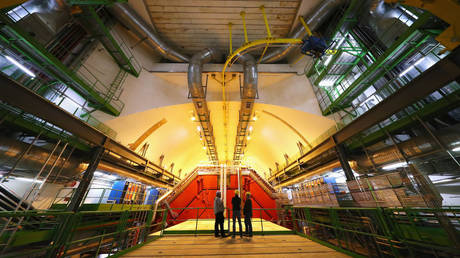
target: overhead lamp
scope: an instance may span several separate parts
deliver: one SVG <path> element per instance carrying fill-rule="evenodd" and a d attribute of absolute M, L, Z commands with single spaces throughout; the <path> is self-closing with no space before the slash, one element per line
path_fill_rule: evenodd
<path fill-rule="evenodd" d="M 249 129 L 250 132 L 254 131 L 253 130 L 253 126 L 250 126 Z"/>
<path fill-rule="evenodd" d="M 391 170 L 402 167 L 407 167 L 408 165 L 408 163 L 406 162 L 399 162 L 391 164 L 390 164 L 382 167 L 383 170 Z"/>
<path fill-rule="evenodd" d="M 199 126 L 197 126 L 197 131 L 201 131 L 201 127 Z"/>
<path fill-rule="evenodd" d="M 457 147 L 453 149 L 451 150 L 455 152 L 460 152 L 460 146 L 458 147 Z"/>
<path fill-rule="evenodd" d="M 13 58 L 9 56 L 5 56 L 6 59 L 10 62 L 16 66 L 24 72 L 33 78 L 37 77 L 36 76 L 34 73 L 20 63 L 16 60 Z"/>
<path fill-rule="evenodd" d="M 249 140 L 252 138 L 249 136 L 247 136 L 246 139 Z"/>
<path fill-rule="evenodd" d="M 253 121 L 256 121 L 258 119 L 257 116 L 253 116 Z"/>
<path fill-rule="evenodd" d="M 400 76 L 398 77 L 401 77 L 405 75 L 406 74 L 417 65 L 421 63 L 423 61 L 424 57 L 422 58 L 421 58 L 414 63 L 414 64 L 410 66 L 398 75 Z"/>
<path fill-rule="evenodd" d="M 202 150 L 206 150 L 206 146 L 201 147 L 204 149 Z"/>
<path fill-rule="evenodd" d="M 196 121 L 196 118 L 197 117 L 193 116 L 190 118 L 192 121 Z"/>

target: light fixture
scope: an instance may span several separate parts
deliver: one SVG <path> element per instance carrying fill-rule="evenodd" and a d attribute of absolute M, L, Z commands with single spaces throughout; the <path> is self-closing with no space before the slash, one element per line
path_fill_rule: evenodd
<path fill-rule="evenodd" d="M 250 132 L 254 131 L 253 130 L 253 126 L 250 126 L 249 129 Z"/>
<path fill-rule="evenodd" d="M 258 119 L 257 116 L 253 116 L 253 121 L 256 121 Z"/>
<path fill-rule="evenodd" d="M 9 56 L 5 56 L 5 57 L 8 61 L 12 63 L 19 68 L 24 72 L 33 78 L 37 77 L 36 76 L 34 73 L 27 68 L 21 64 L 16 60 Z"/>
<path fill-rule="evenodd" d="M 204 149 L 202 150 L 206 150 L 206 146 L 201 147 Z"/>
<path fill-rule="evenodd" d="M 249 136 L 247 136 L 246 139 L 249 140 L 252 138 Z"/>
<path fill-rule="evenodd" d="M 406 74 L 417 65 L 421 63 L 423 61 L 424 57 L 422 58 L 421 58 L 414 63 L 414 64 L 410 66 L 398 75 L 400 76 L 398 77 L 401 77 L 405 75 Z"/>
<path fill-rule="evenodd" d="M 199 126 L 197 126 L 197 131 L 201 131 L 201 127 Z"/>
<path fill-rule="evenodd" d="M 455 152 L 460 152 L 460 146 L 458 147 L 457 147 L 453 149 L 451 150 Z"/>
<path fill-rule="evenodd" d="M 197 120 L 196 119 L 195 115 L 194 117 L 193 115 L 190 119 L 193 121 Z"/>
<path fill-rule="evenodd" d="M 402 167 L 407 167 L 408 165 L 408 163 L 406 162 L 399 162 L 391 164 L 390 164 L 382 167 L 383 170 L 391 170 Z"/>

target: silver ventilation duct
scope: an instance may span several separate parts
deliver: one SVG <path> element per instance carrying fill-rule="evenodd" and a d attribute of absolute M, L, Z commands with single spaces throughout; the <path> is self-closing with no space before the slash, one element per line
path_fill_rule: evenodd
<path fill-rule="evenodd" d="M 252 55 L 246 54 L 247 55 L 240 56 L 238 60 L 243 64 L 244 79 L 243 80 L 243 88 L 241 94 L 241 105 L 239 113 L 239 120 L 237 128 L 237 133 L 235 145 L 234 152 L 233 160 L 236 162 L 240 161 L 244 152 L 244 148 L 246 147 L 247 139 L 247 132 L 249 124 L 254 107 L 254 102 L 257 95 L 258 76 L 257 65 L 256 61 Z"/>
<path fill-rule="evenodd" d="M 189 62 L 189 57 L 182 54 L 177 51 L 166 44 L 160 37 L 155 29 L 146 22 L 131 7 L 126 3 L 117 3 L 108 8 L 114 17 L 121 23 L 127 27 L 142 40 L 146 40 L 149 46 L 159 53 L 165 58 L 174 62 Z"/>
<path fill-rule="evenodd" d="M 320 25 L 324 23 L 337 9 L 339 7 L 347 2 L 347 0 L 325 0 L 314 10 L 305 18 L 305 20 L 311 30 L 313 31 L 320 27 Z M 295 45 L 290 44 L 274 49 L 266 53 L 266 55 L 262 58 L 261 63 L 273 63 L 279 61 L 288 55 Z M 288 38 L 303 38 L 305 33 L 305 29 L 301 24 L 291 32 Z"/>
<path fill-rule="evenodd" d="M 187 73 L 188 80 L 189 94 L 193 101 L 197 118 L 200 123 L 202 129 L 201 133 L 206 143 L 207 154 L 212 162 L 218 162 L 218 159 L 213 128 L 210 119 L 210 112 L 207 105 L 205 93 L 202 86 L 202 68 L 204 63 L 207 63 L 216 58 L 216 53 L 213 49 L 206 48 L 192 56 L 188 69 L 188 75 Z"/>

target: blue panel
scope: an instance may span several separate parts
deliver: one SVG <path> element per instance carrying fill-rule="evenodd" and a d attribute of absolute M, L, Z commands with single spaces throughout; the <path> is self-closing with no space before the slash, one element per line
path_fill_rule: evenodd
<path fill-rule="evenodd" d="M 145 204 L 150 205 L 150 204 L 154 204 L 155 202 L 158 198 L 159 191 L 155 188 L 153 188 L 149 190 L 148 196 Z"/>
<path fill-rule="evenodd" d="M 124 180 L 120 181 L 117 181 L 113 184 L 112 189 L 112 190 L 110 193 L 108 200 L 111 201 L 115 201 L 115 203 L 121 203 L 120 200 L 121 199 L 124 188 L 126 181 Z"/>

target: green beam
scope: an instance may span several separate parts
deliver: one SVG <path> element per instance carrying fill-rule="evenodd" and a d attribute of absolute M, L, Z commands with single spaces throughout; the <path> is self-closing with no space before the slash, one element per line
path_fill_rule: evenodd
<path fill-rule="evenodd" d="M 426 12 L 420 16 L 398 39 L 398 40 L 393 43 L 391 47 L 386 50 L 375 62 L 340 95 L 327 109 L 323 111 L 323 115 L 328 115 L 338 110 L 337 108 L 341 105 L 345 98 L 346 98 L 366 79 L 376 71 L 380 68 L 385 65 L 386 61 L 389 59 L 399 50 L 412 38 L 417 34 L 418 28 L 425 24 L 432 15 Z"/>
<path fill-rule="evenodd" d="M 6 15 L 0 14 L 0 21 L 5 24 L 0 25 L 0 41 L 4 42 L 27 57 L 31 61 L 35 64 L 49 73 L 55 78 L 68 85 L 73 89 L 84 96 L 87 97 L 100 106 L 102 111 L 106 112 L 112 115 L 118 116 L 121 111 L 111 104 L 109 100 L 104 99 L 92 86 L 86 83 L 77 75 L 66 67 L 63 63 L 50 53 L 39 43 L 26 32 L 10 21 Z M 4 34 L 5 29 L 9 34 Z"/>
<path fill-rule="evenodd" d="M 108 52 L 119 66 L 122 69 L 136 77 L 140 76 L 139 75 L 139 71 L 135 69 L 135 68 L 132 62 L 135 61 L 133 55 L 130 59 L 126 54 L 121 48 L 118 42 L 114 38 L 104 23 L 100 18 L 92 6 L 81 6 L 82 13 L 75 15 L 79 21 L 83 25 L 85 29 L 89 31 L 91 35 L 98 39 L 103 45 Z"/>
<path fill-rule="evenodd" d="M 338 52 L 332 56 L 330 61 L 328 65 L 324 68 L 320 74 L 314 82 L 314 85 L 318 85 L 323 78 L 327 75 L 329 71 L 333 66 L 336 62 L 337 59 L 341 56 L 343 52 L 342 50 L 338 50 Z"/>

